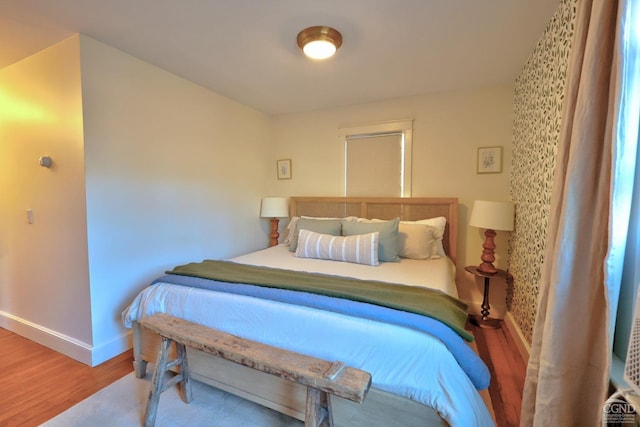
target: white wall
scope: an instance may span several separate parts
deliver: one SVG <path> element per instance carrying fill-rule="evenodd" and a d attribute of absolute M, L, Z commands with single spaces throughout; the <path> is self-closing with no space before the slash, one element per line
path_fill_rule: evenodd
<path fill-rule="evenodd" d="M 269 225 L 259 218 L 260 198 L 265 195 L 271 128 L 269 117 L 85 36 L 75 36 L 0 72 L 0 192 L 0 324 L 93 366 L 129 348 L 129 331 L 122 326 L 120 315 L 140 289 L 176 264 L 209 258 L 225 258 L 267 246 Z M 48 153 L 55 161 L 50 171 L 38 166 L 38 157 Z M 13 117 L 21 102 L 33 110 L 31 115 Z M 26 208 L 34 208 L 35 224 L 26 224 Z"/>
<path fill-rule="evenodd" d="M 272 155 L 272 165 L 277 159 L 292 158 L 292 180 L 271 180 L 270 192 L 276 195 L 343 195 L 344 147 L 338 136 L 338 128 L 399 119 L 413 119 L 413 159 L 412 196 L 417 197 L 458 197 L 460 203 L 457 278 L 461 298 L 468 301 L 481 302 L 482 284 L 464 271 L 464 265 L 479 264 L 484 231 L 467 226 L 474 199 L 491 200 L 509 200 L 509 180 L 510 176 L 513 84 L 499 86 L 398 99 L 328 110 L 274 117 L 274 147 Z M 503 173 L 476 175 L 476 149 L 483 146 L 503 146 Z M 505 283 L 497 283 L 492 287 L 491 304 L 495 315 L 504 315 Z M 506 268 L 507 236 L 500 232 L 497 240 L 497 267 Z M 474 304 L 473 310 L 478 311 L 478 304 Z"/>
<path fill-rule="evenodd" d="M 81 36 L 81 46 L 86 166 L 87 210 L 93 339 L 97 354 L 113 355 L 112 347 L 124 349 L 121 338 L 127 331 L 121 326 L 120 313 L 140 290 L 152 279 L 178 264 L 205 259 L 224 258 L 266 246 L 266 235 L 260 230 L 259 207 L 264 188 L 270 128 L 267 116 L 85 36 Z"/>
<path fill-rule="evenodd" d="M 86 231 L 83 140 L 82 127 L 79 49 L 78 37 L 74 37 L 0 71 L 0 325 L 75 357 L 87 352 L 91 342 L 91 328 Z M 49 169 L 39 166 L 38 157 L 50 155 L 54 165 Z M 33 209 L 34 224 L 27 223 L 26 209 Z"/>

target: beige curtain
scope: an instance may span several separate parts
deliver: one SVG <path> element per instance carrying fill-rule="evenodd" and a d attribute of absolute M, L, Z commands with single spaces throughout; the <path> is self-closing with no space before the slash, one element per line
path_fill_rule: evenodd
<path fill-rule="evenodd" d="M 616 41 L 619 0 L 581 0 L 578 4 L 576 30 L 569 63 L 561 132 L 553 186 L 544 261 L 542 266 L 537 315 L 523 397 L 521 426 L 600 426 L 603 403 L 607 397 L 610 360 L 609 312 L 605 265 L 608 249 L 612 151 L 614 140 L 618 64 Z"/>

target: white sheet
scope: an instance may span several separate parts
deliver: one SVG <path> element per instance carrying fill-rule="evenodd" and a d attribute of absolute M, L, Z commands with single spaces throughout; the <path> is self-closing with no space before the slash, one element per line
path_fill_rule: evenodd
<path fill-rule="evenodd" d="M 415 400 L 433 408 L 452 426 L 493 426 L 493 421 L 481 397 L 444 344 L 430 335 L 408 328 L 316 309 L 251 297 L 169 284 L 160 282 L 142 291 L 123 314 L 124 324 L 130 326 L 131 322 L 158 312 L 163 312 L 249 339 L 329 360 L 338 360 L 371 373 L 374 387 Z M 282 245 L 277 247 L 233 259 L 233 261 L 272 266 L 271 261 L 284 257 L 293 269 L 326 272 L 327 264 L 319 260 L 297 259 Z M 424 280 L 420 280 L 411 273 L 403 277 L 416 285 L 424 285 Z M 379 273 L 373 278 L 391 277 L 391 273 Z M 360 274 L 347 266 L 348 275 Z M 320 261 L 310 263 L 304 262 L 302 268 L 298 261 Z M 430 261 L 419 261 L 429 265 Z"/>
<path fill-rule="evenodd" d="M 231 261 L 247 264 L 287 269 L 291 270 L 330 274 L 361 279 L 375 280 L 438 289 L 454 297 L 458 297 L 455 281 L 455 266 L 451 260 L 446 257 L 430 260 L 418 260 L 402 258 L 400 262 L 383 262 L 378 266 L 371 266 L 337 261 L 303 258 L 299 258 L 289 251 L 287 245 L 281 244 L 273 247 L 233 258 Z"/>

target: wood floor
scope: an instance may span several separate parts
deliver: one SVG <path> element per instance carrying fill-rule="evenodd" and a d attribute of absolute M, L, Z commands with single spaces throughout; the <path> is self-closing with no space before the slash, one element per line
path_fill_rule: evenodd
<path fill-rule="evenodd" d="M 511 336 L 506 328 L 494 329 L 485 329 L 473 326 L 468 324 L 467 328 L 472 330 L 476 339 L 479 354 L 488 366 L 491 374 L 491 381 L 489 390 L 498 427 L 519 427 L 522 395 L 526 370 L 526 365 L 516 347 Z"/>
<path fill-rule="evenodd" d="M 132 352 L 129 351 L 96 367 L 92 368 L 6 330 L 0 327 L 0 366 L 3 366 L 3 379 L 0 383 L 0 427 L 35 427 L 70 407 L 132 371 Z M 517 352 L 506 329 L 489 330 L 468 326 L 474 332 L 480 354 L 492 373 L 492 379 L 489 391 L 492 399 L 498 427 L 519 426 L 520 408 L 525 369 L 524 363 Z"/>
<path fill-rule="evenodd" d="M 132 351 L 127 352 L 96 367 L 92 368 L 29 340 L 0 328 L 0 365 L 3 371 L 0 383 L 0 427 L 22 427 L 37 426 L 132 371 Z"/>

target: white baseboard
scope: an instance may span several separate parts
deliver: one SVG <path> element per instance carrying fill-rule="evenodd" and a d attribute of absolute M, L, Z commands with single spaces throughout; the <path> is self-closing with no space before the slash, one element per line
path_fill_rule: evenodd
<path fill-rule="evenodd" d="M 107 343 L 95 346 L 92 349 L 92 366 L 95 366 L 108 360 L 132 348 L 133 346 L 133 335 L 131 329 L 124 333 L 118 336 Z"/>
<path fill-rule="evenodd" d="M 107 343 L 99 346 L 94 346 L 58 332 L 3 311 L 0 311 L 0 327 L 4 328 L 17 334 L 65 355 L 73 359 L 90 366 L 95 366 L 131 348 L 131 333 L 125 333 L 119 336 Z"/>
<path fill-rule="evenodd" d="M 526 364 L 528 364 L 530 353 L 530 345 L 524 336 L 521 330 L 517 324 L 511 312 L 507 312 L 503 322 L 505 327 L 509 332 L 516 346 L 518 351 Z"/>
<path fill-rule="evenodd" d="M 92 346 L 76 339 L 57 332 L 45 327 L 26 320 L 6 312 L 0 311 L 0 326 L 37 343 L 52 349 L 85 364 L 91 366 L 91 360 Z"/>

